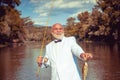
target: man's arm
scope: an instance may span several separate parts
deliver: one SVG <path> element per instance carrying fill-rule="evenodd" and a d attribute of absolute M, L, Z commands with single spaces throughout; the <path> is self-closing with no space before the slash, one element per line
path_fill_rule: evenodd
<path fill-rule="evenodd" d="M 83 49 L 78 45 L 75 38 L 73 37 L 72 36 L 73 41 L 72 39 L 72 52 L 78 57 L 83 60 L 85 60 L 89 59 L 93 57 L 91 53 L 85 53 Z"/>
<path fill-rule="evenodd" d="M 75 37 L 71 37 L 71 45 L 72 43 L 71 47 L 72 53 L 78 57 L 81 58 L 80 55 L 83 53 L 85 53 L 83 49 L 77 44 Z"/>

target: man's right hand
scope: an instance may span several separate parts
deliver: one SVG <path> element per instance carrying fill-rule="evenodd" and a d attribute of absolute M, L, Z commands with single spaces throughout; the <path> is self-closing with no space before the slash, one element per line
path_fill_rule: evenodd
<path fill-rule="evenodd" d="M 42 64 L 47 62 L 48 60 L 48 58 L 44 57 L 43 59 L 43 56 L 38 56 L 37 60 L 38 66 L 42 67 L 41 66 Z"/>
<path fill-rule="evenodd" d="M 42 67 L 41 66 L 43 61 L 43 56 L 38 56 L 37 59 L 38 66 Z"/>

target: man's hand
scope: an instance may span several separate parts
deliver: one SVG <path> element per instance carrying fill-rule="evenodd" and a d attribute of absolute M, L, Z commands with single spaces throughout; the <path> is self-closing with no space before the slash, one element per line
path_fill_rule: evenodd
<path fill-rule="evenodd" d="M 87 60 L 93 58 L 93 55 L 90 53 L 83 53 L 79 56 L 82 58 L 86 61 Z"/>
<path fill-rule="evenodd" d="M 38 66 L 40 66 L 41 67 L 43 59 L 43 56 L 38 56 L 37 59 Z"/>
<path fill-rule="evenodd" d="M 47 58 L 43 58 L 43 56 L 38 56 L 37 61 L 38 64 L 41 68 L 42 63 L 45 63 L 49 60 Z"/>

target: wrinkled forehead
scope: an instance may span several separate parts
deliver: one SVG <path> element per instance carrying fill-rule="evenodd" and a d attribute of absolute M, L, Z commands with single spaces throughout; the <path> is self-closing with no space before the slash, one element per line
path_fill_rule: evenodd
<path fill-rule="evenodd" d="M 52 27 L 52 29 L 56 29 L 57 27 L 57 29 L 62 28 L 63 30 L 63 26 L 60 24 L 54 24 Z"/>

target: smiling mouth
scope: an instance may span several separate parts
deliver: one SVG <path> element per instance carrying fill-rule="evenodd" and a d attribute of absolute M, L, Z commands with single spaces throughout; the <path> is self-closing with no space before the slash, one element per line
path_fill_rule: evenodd
<path fill-rule="evenodd" d="M 56 35 L 62 35 L 64 33 L 56 33 Z"/>

